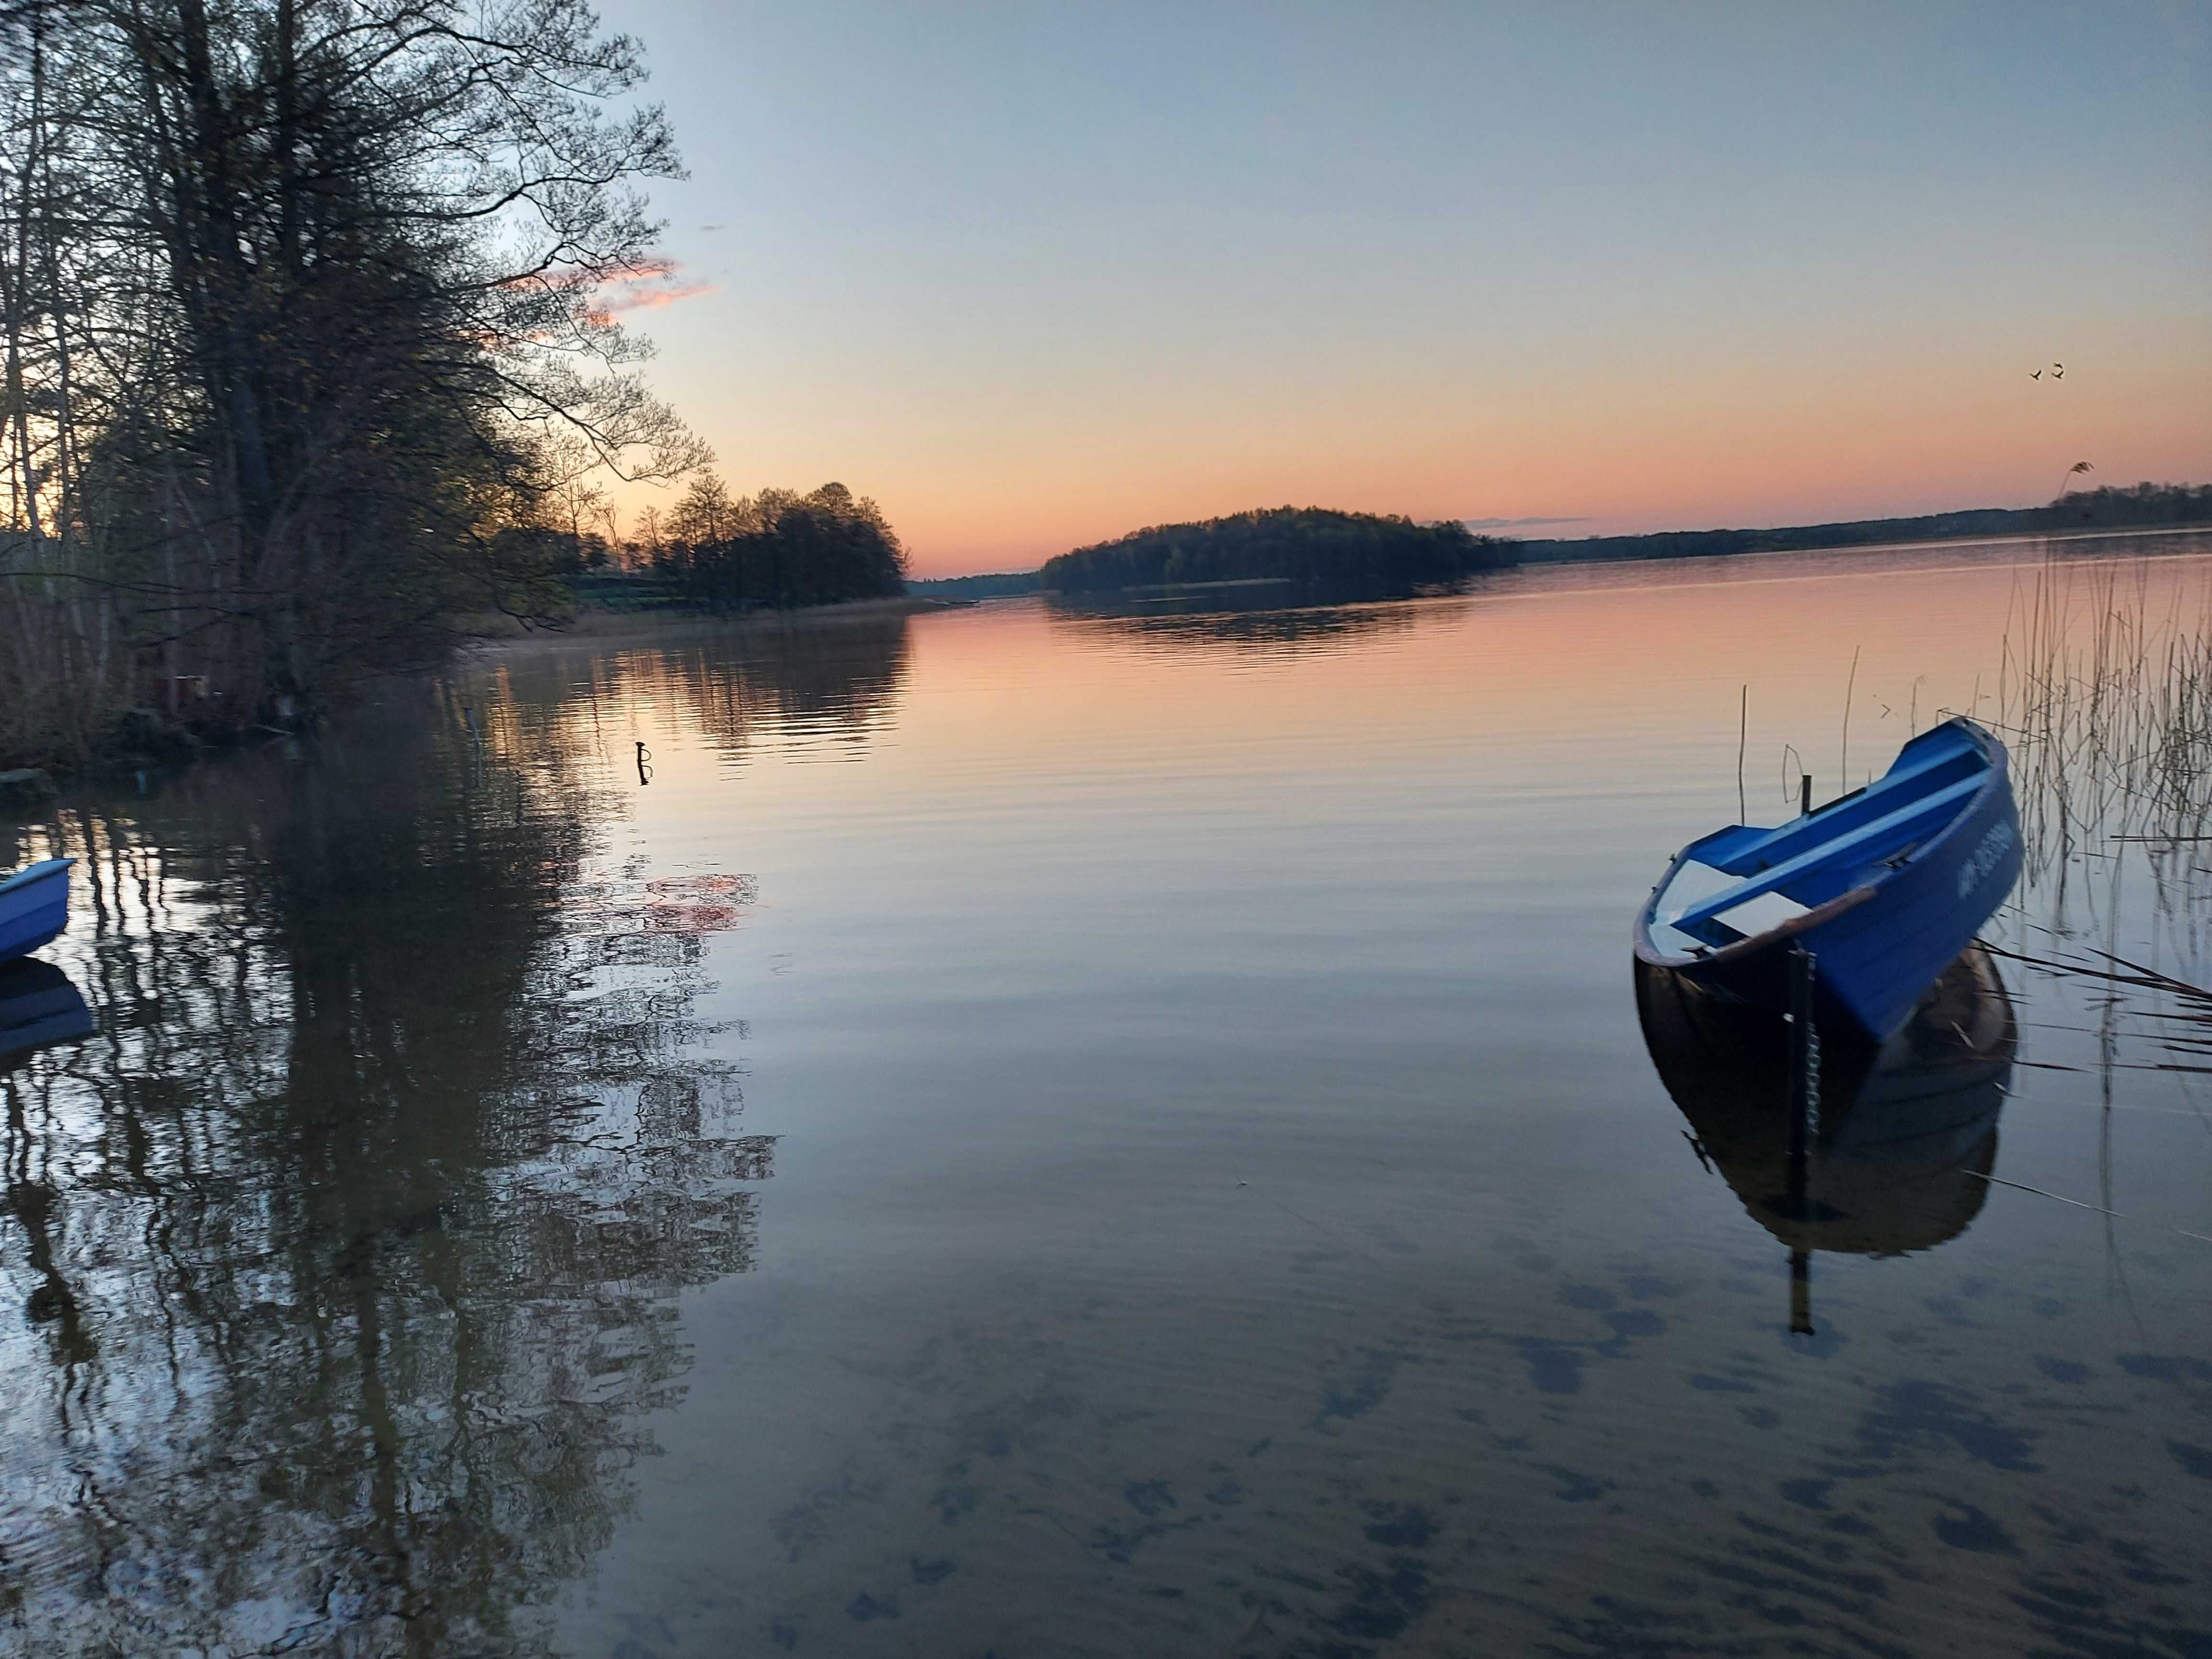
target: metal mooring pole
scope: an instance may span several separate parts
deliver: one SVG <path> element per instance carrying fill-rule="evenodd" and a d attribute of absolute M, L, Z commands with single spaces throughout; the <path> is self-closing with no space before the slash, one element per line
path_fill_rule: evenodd
<path fill-rule="evenodd" d="M 1814 781 L 1812 775 L 1801 774 L 1801 815 L 1809 816 L 1813 809 L 1813 791 Z"/>
<path fill-rule="evenodd" d="M 1814 954 L 1800 945 L 1792 945 L 1789 952 L 1791 1012 L 1790 1095 L 1787 1127 L 1789 1196 L 1794 1212 L 1801 1219 L 1805 1213 L 1810 1146 L 1815 1130 L 1819 1103 L 1820 1039 L 1814 1015 L 1817 968 Z"/>
<path fill-rule="evenodd" d="M 1792 945 L 1789 954 L 1791 1012 L 1790 1075 L 1787 1125 L 1788 1208 L 1802 1226 L 1812 1218 L 1808 1194 L 1809 1158 L 1816 1130 L 1819 1103 L 1820 1039 L 1814 1016 L 1817 968 L 1814 954 L 1800 945 Z M 1801 1249 L 1791 1255 L 1791 1332 L 1809 1334 L 1813 1330 L 1809 1310 L 1809 1253 Z"/>

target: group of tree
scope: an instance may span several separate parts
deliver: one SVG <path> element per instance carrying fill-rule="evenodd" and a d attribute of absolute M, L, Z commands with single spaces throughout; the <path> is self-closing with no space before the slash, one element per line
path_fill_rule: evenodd
<path fill-rule="evenodd" d="M 877 503 L 832 481 L 805 495 L 773 487 L 750 497 L 732 497 L 719 477 L 710 472 L 695 477 L 664 523 L 652 519 L 644 526 L 652 539 L 636 544 L 641 560 L 683 603 L 716 612 L 805 606 L 900 595 L 904 591 L 905 551 Z"/>
<path fill-rule="evenodd" d="M 659 272 L 636 181 L 680 171 L 661 111 L 626 102 L 643 75 L 636 43 L 604 33 L 586 0 L 15 0 L 0 11 L 0 758 L 96 749 L 134 708 L 188 700 L 214 723 L 242 724 L 370 669 L 428 657 L 467 612 L 550 616 L 566 602 L 558 576 L 597 507 L 594 477 L 679 477 L 706 453 L 629 367 L 640 355 L 598 297 L 606 285 Z"/>
<path fill-rule="evenodd" d="M 1152 586 L 1270 579 L 1333 586 L 1352 585 L 1403 589 L 1455 582 L 1475 572 L 1513 562 L 1516 544 L 1474 533 L 1460 523 L 1421 524 L 1405 517 L 1286 506 L 1188 523 L 1155 526 L 1055 556 L 1043 564 L 1039 579 L 1049 592 L 1085 592 Z"/>

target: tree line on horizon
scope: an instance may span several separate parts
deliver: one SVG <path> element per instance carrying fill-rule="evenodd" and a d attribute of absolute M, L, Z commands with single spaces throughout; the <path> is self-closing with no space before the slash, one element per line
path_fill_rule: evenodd
<path fill-rule="evenodd" d="M 2212 486 L 2147 483 L 2064 493 L 2042 507 L 2019 508 L 1986 507 L 1933 514 L 1755 529 L 1722 528 L 1593 538 L 1538 539 L 1523 544 L 1523 556 L 1533 561 L 1699 557 L 1753 552 L 1811 551 L 1845 546 L 1988 536 L 2027 535 L 2084 529 L 2212 523 Z"/>
<path fill-rule="evenodd" d="M 1455 582 L 1475 572 L 1513 562 L 1516 544 L 1474 532 L 1456 521 L 1423 525 L 1406 517 L 1285 506 L 1191 522 L 1153 526 L 1055 556 L 1042 566 L 1039 583 L 1048 591 L 1079 592 L 1152 586 L 1259 580 L 1375 586 L 1406 589 Z"/>
<path fill-rule="evenodd" d="M 2130 526 L 2212 522 L 2212 485 L 2191 485 L 2143 481 L 2131 486 L 2105 486 L 2063 494 L 2043 509 L 2055 530 L 2085 526 Z"/>
<path fill-rule="evenodd" d="M 1479 536 L 1498 551 L 1497 562 L 1710 556 L 1754 551 L 1808 550 L 1887 541 L 1907 542 L 1980 535 L 2016 535 L 2080 529 L 2212 524 L 2212 486 L 2147 482 L 2067 492 L 2040 507 L 1964 509 L 1943 514 L 1756 529 L 1713 529 L 1575 538 L 1539 538 L 1502 541 Z M 1116 586 L 1147 586 L 1224 578 L 1164 574 L 1169 563 L 1156 556 L 1184 549 L 1178 572 L 1194 568 L 1191 548 L 1207 526 L 1296 512 L 1285 507 L 1194 524 L 1151 527 L 1062 555 L 1036 570 L 916 580 L 908 585 L 927 593 L 969 599 L 1009 597 L 1037 591 L 1103 591 Z M 1144 573 L 1126 581 L 1106 581 L 1103 572 L 1125 569 Z M 1245 571 L 1244 576 L 1281 577 L 1281 568 Z"/>

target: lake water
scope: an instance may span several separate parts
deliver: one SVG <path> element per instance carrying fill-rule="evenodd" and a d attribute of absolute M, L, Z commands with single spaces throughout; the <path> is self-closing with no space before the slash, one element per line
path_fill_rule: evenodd
<path fill-rule="evenodd" d="M 1999 957 L 2019 1043 L 1965 1142 L 1859 1169 L 1869 1207 L 1814 1241 L 1796 1333 L 1789 1247 L 1751 1170 L 1675 1106 L 1645 1047 L 1630 976 L 1629 921 L 1676 847 L 1738 813 L 1778 821 L 1809 770 L 1824 800 L 1949 709 L 2003 716 L 2040 616 L 2194 623 L 2212 596 L 2212 538 L 2170 536 L 1510 573 L 1458 598 L 1273 611 L 1255 591 L 1079 616 L 1024 601 L 920 616 L 528 646 L 380 692 L 313 744 L 283 741 L 0 829 L 0 867 L 59 848 L 84 858 L 51 979 L 0 983 L 0 1026 L 88 1007 L 97 1035 L 0 1058 L 7 1202 L 0 1235 L 0 1649 L 23 1653 L 1121 1656 L 2212 1654 L 2212 1081 L 2187 1000 Z M 2197 843 L 2120 840 L 2025 799 L 2036 856 L 1989 939 L 2021 956 L 2100 963 L 2095 949 L 2203 981 Z"/>

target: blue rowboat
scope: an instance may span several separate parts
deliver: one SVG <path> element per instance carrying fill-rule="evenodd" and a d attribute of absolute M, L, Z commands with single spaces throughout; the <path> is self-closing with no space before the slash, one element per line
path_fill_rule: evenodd
<path fill-rule="evenodd" d="M 1801 945 L 1816 957 L 1819 1019 L 1845 1021 L 1878 1045 L 1902 1029 L 1923 994 L 2008 895 L 2021 867 L 2021 841 L 2002 743 L 1978 724 L 1956 717 L 1907 742 L 1886 775 L 1869 786 L 1771 830 L 1735 824 L 1698 840 L 1678 854 L 1635 924 L 1638 960 L 1777 1013 L 1790 1009 L 1789 951 Z"/>
<path fill-rule="evenodd" d="M 76 860 L 59 857 L 33 864 L 0 882 L 0 963 L 27 955 L 58 937 L 66 926 L 69 871 Z"/>

